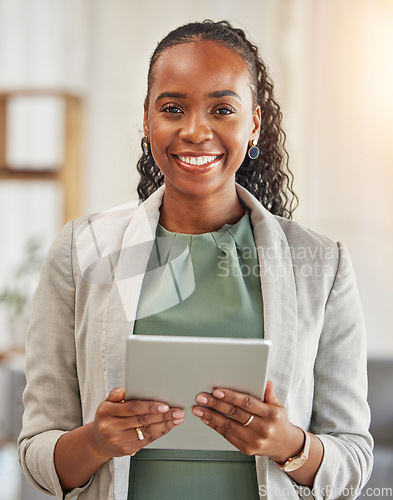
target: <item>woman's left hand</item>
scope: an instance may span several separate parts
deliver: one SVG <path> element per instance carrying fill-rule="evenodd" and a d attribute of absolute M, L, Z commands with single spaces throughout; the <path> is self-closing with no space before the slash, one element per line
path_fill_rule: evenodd
<path fill-rule="evenodd" d="M 199 393 L 195 399 L 199 405 L 193 407 L 193 414 L 201 418 L 204 423 L 216 431 L 242 452 L 248 455 L 259 455 L 268 456 L 277 462 L 284 463 L 290 457 L 299 454 L 303 448 L 304 434 L 302 430 L 289 422 L 286 410 L 274 391 L 272 381 L 268 381 L 266 386 L 264 402 L 250 395 L 227 389 L 215 389 L 212 394 L 206 393 Z M 255 417 L 245 426 L 252 416 Z"/>

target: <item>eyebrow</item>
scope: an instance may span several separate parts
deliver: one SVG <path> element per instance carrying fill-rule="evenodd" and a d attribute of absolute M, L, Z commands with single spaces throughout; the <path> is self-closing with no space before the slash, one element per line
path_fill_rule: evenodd
<path fill-rule="evenodd" d="M 241 103 L 241 99 L 239 95 L 235 92 L 231 90 L 219 90 L 221 91 L 217 91 L 209 93 L 208 96 L 210 98 L 219 98 L 229 96 L 237 98 Z M 186 94 L 181 93 L 177 92 L 172 92 L 166 91 L 164 92 L 163 92 L 157 97 L 156 102 L 161 99 L 164 98 L 178 98 L 182 99 L 187 97 Z"/>
<path fill-rule="evenodd" d="M 223 90 L 219 91 L 216 91 L 209 94 L 208 93 L 208 97 L 213 98 L 218 98 L 228 96 L 234 97 L 241 101 L 241 99 L 239 95 L 235 92 L 231 90 Z"/>
<path fill-rule="evenodd" d="M 186 98 L 186 94 L 181 93 L 177 92 L 171 92 L 165 91 L 167 92 L 163 92 L 157 97 L 156 102 L 160 99 L 165 98 Z"/>

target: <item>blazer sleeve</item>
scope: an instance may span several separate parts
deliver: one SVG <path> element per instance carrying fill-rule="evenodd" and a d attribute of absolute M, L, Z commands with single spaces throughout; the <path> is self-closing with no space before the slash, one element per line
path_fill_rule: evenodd
<path fill-rule="evenodd" d="M 69 222 L 63 229 L 51 247 L 42 269 L 38 286 L 32 304 L 30 321 L 26 344 L 26 378 L 27 382 L 23 397 L 25 409 L 21 434 L 18 439 L 18 455 L 21 466 L 28 479 L 40 490 L 55 495 L 59 498 L 70 498 L 84 490 L 90 483 L 81 488 L 75 489 L 64 495 L 56 471 L 54 461 L 54 452 L 56 444 L 61 435 L 70 430 L 82 425 L 82 417 L 76 361 L 74 325 L 75 321 L 74 307 L 75 299 L 75 288 L 72 269 L 72 255 L 73 223 Z"/>
<path fill-rule="evenodd" d="M 339 258 L 337 270 L 325 307 L 324 321 L 314 368 L 314 392 L 313 409 L 310 430 L 320 438 L 323 444 L 324 452 L 323 459 L 314 481 L 312 494 L 302 494 L 302 498 L 331 499 L 352 499 L 357 497 L 370 476 L 373 462 L 373 440 L 369 432 L 370 412 L 367 400 L 367 364 L 366 339 L 363 315 L 354 274 L 348 251 L 342 244 L 338 243 Z"/>

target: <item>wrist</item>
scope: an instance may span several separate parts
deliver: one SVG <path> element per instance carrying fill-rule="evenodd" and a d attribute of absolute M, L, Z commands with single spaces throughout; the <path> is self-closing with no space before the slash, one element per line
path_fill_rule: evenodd
<path fill-rule="evenodd" d="M 289 436 L 286 441 L 287 445 L 281 452 L 276 455 L 270 457 L 273 461 L 280 465 L 285 464 L 287 460 L 291 457 L 295 456 L 300 455 L 304 447 L 305 441 L 305 436 L 304 432 L 301 428 L 291 424 L 291 428 Z"/>
<path fill-rule="evenodd" d="M 87 448 L 92 458 L 98 462 L 103 463 L 112 458 L 109 454 L 105 452 L 100 442 L 100 440 L 95 431 L 94 422 L 84 425 L 85 429 L 87 442 Z"/>
<path fill-rule="evenodd" d="M 87 424 L 78 427 L 63 434 L 56 443 L 54 455 L 55 467 L 61 486 L 64 491 L 68 491 L 74 488 L 83 486 L 88 482 L 91 477 L 107 460 L 102 453 L 96 446 L 93 437 L 91 424 Z"/>
<path fill-rule="evenodd" d="M 309 433 L 301 429 L 304 435 L 304 444 L 301 452 L 295 455 L 288 458 L 284 464 L 276 462 L 276 465 L 282 470 L 288 473 L 291 473 L 298 470 L 305 464 L 308 459 L 310 447 L 311 439 Z"/>

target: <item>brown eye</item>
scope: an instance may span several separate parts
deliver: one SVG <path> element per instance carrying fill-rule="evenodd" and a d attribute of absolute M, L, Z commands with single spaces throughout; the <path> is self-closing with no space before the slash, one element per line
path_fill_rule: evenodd
<path fill-rule="evenodd" d="M 214 111 L 214 114 L 223 115 L 229 115 L 234 113 L 234 110 L 233 110 L 229 108 L 219 108 Z"/>
<path fill-rule="evenodd" d="M 164 107 L 163 107 L 161 111 L 164 112 L 171 114 L 177 114 L 182 113 L 182 111 L 178 106 L 172 105 L 168 105 Z"/>

